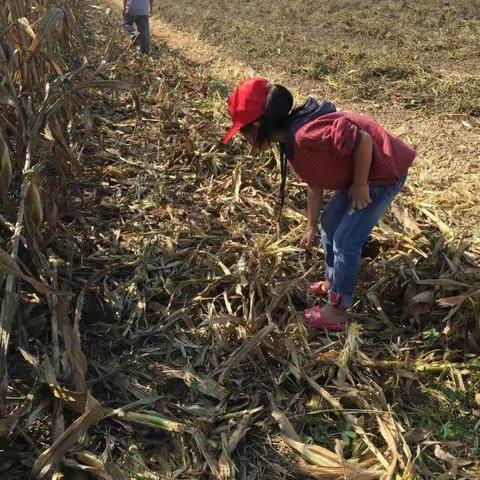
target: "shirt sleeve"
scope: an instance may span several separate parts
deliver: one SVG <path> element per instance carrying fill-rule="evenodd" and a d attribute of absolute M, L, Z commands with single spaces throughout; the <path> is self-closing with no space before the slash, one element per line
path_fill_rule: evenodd
<path fill-rule="evenodd" d="M 357 147 L 358 143 L 359 143 L 361 130 L 352 122 L 347 117 L 342 117 L 335 120 L 329 127 L 325 129 L 322 140 L 330 143 L 339 154 L 346 157 L 351 157 Z"/>

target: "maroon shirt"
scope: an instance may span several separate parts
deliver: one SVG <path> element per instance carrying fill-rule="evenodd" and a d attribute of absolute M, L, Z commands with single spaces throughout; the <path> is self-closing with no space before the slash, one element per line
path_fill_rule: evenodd
<path fill-rule="evenodd" d="M 371 135 L 373 145 L 373 156 L 369 176 L 369 183 L 373 185 L 387 185 L 395 183 L 400 177 L 406 174 L 416 155 L 414 149 L 398 138 L 388 132 L 384 128 L 368 117 L 359 114 L 346 112 L 335 112 L 320 116 L 303 126 L 295 133 L 293 145 L 293 157 L 288 159 L 293 169 L 300 179 L 313 187 L 335 190 L 347 190 L 353 182 L 353 154 L 358 144 L 361 130 Z"/>

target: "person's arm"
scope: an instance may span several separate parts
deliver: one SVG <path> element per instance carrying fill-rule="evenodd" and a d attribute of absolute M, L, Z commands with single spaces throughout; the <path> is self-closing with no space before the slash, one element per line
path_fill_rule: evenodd
<path fill-rule="evenodd" d="M 352 201 L 352 206 L 356 209 L 362 209 L 368 206 L 371 202 L 368 180 L 372 161 L 372 139 L 370 135 L 364 131 L 360 131 L 358 144 L 353 154 L 354 169 L 353 176 L 353 183 L 350 190 L 350 194 Z"/>
<path fill-rule="evenodd" d="M 321 207 L 321 202 L 323 195 L 323 189 L 308 186 L 307 195 L 307 229 L 302 238 L 301 245 L 305 248 L 311 248 L 315 242 L 317 231 Z"/>

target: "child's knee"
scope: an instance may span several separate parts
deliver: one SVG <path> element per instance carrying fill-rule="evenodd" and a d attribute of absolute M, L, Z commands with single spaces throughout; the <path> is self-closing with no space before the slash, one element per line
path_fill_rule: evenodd
<path fill-rule="evenodd" d="M 333 238 L 333 250 L 335 255 L 339 255 L 341 254 L 351 256 L 360 256 L 363 247 L 363 243 L 351 236 L 347 236 L 342 234 L 342 232 L 336 232 Z"/>

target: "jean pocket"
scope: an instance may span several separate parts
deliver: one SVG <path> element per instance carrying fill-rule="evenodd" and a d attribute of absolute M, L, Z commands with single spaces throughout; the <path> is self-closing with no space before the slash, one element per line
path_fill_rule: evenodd
<path fill-rule="evenodd" d="M 398 179 L 394 184 L 386 185 L 378 185 L 370 186 L 370 196 L 372 201 L 376 201 L 384 199 L 391 198 L 395 197 L 400 191 L 403 187 L 406 181 L 407 176 L 405 175 Z"/>
<path fill-rule="evenodd" d="M 376 201 L 381 199 L 387 196 L 388 194 L 388 186 L 371 185 L 369 188 L 370 197 L 372 201 Z"/>
<path fill-rule="evenodd" d="M 406 181 L 407 177 L 405 174 L 404 176 L 400 177 L 398 181 L 394 184 L 389 187 L 389 192 L 390 196 L 394 197 L 395 196 L 400 192 L 404 185 Z"/>

